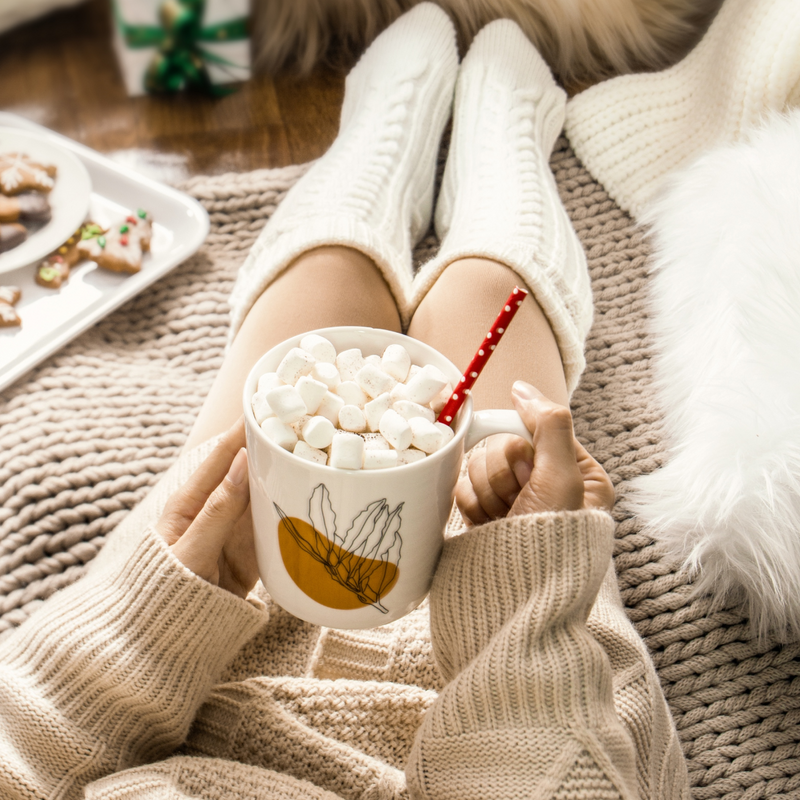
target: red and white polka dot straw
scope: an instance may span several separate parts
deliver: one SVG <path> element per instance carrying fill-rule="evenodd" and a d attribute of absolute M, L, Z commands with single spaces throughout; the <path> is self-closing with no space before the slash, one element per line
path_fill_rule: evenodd
<path fill-rule="evenodd" d="M 440 413 L 436 421 L 451 425 L 471 389 L 528 293 L 527 291 L 517 286 L 513 290 L 470 363 L 450 398 Z"/>

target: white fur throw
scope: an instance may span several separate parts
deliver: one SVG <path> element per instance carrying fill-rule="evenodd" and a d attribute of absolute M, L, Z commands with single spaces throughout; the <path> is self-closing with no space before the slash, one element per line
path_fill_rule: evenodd
<path fill-rule="evenodd" d="M 635 480 L 633 507 L 654 534 L 698 572 L 698 590 L 711 593 L 719 602 L 742 600 L 758 634 L 800 635 L 800 311 L 800 109 L 789 115 L 773 118 L 743 143 L 711 151 L 670 181 L 647 215 L 654 251 L 651 295 L 656 375 L 671 452 L 664 468 Z"/>

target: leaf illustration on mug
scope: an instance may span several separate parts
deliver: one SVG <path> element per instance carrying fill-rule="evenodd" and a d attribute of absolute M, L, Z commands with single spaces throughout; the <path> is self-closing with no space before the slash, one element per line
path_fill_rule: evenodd
<path fill-rule="evenodd" d="M 400 533 L 402 502 L 392 510 L 385 498 L 371 502 L 356 515 L 343 537 L 338 531 L 328 489 L 323 483 L 314 489 L 309 502 L 309 523 L 295 517 L 289 517 L 274 503 L 280 519 L 278 527 L 279 543 L 284 564 L 293 580 L 302 591 L 317 602 L 332 608 L 347 609 L 371 605 L 383 613 L 389 613 L 381 600 L 394 586 L 398 577 L 402 546 Z"/>

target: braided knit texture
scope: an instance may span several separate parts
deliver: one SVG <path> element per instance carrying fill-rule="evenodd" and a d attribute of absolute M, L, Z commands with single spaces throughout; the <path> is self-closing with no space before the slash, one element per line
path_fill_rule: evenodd
<path fill-rule="evenodd" d="M 208 208 L 212 233 L 195 256 L 0 395 L 0 640 L 52 593 L 78 579 L 106 537 L 176 459 L 222 359 L 228 330 L 228 297 L 238 269 L 269 216 L 307 165 L 191 180 L 182 187 Z M 694 597 L 685 574 L 663 557 L 658 547 L 624 509 L 629 480 L 659 467 L 666 453 L 649 363 L 650 341 L 647 326 L 647 247 L 640 232 L 578 161 L 563 138 L 550 159 L 561 196 L 586 251 L 594 291 L 595 320 L 586 345 L 587 368 L 572 400 L 577 435 L 612 476 L 618 495 L 615 561 L 626 609 L 653 656 L 684 746 L 695 799 L 755 800 L 800 797 L 800 645 L 751 641 L 745 619 L 733 609 L 713 610 L 710 599 Z M 416 251 L 418 263 L 434 254 L 436 241 L 429 235 Z"/>

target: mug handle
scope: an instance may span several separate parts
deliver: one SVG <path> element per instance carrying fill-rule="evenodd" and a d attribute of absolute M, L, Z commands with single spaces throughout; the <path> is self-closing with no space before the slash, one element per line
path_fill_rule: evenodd
<path fill-rule="evenodd" d="M 525 426 L 519 414 L 513 410 L 486 410 L 475 412 L 465 438 L 464 449 L 468 451 L 484 438 L 497 433 L 509 433 L 523 437 L 532 445 L 532 435 Z"/>

